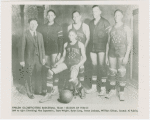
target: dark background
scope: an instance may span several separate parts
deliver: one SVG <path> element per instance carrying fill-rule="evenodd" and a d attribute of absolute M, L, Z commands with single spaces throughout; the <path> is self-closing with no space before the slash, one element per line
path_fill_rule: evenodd
<path fill-rule="evenodd" d="M 74 10 L 78 10 L 81 12 L 82 16 L 82 21 L 83 21 L 88 24 L 90 20 L 94 19 L 93 18 L 92 13 L 92 6 L 94 5 L 42 5 L 38 6 L 32 5 L 13 5 L 12 8 L 12 67 L 13 75 L 14 79 L 19 76 L 20 78 L 20 73 L 18 76 L 20 66 L 19 65 L 18 54 L 19 56 L 20 43 L 22 36 L 23 31 L 24 31 L 29 28 L 27 22 L 29 18 L 33 18 L 34 17 L 38 18 L 39 22 L 39 26 L 40 26 L 47 22 L 46 16 L 46 12 L 50 9 L 56 10 L 55 11 L 57 16 L 56 21 L 56 22 L 62 26 L 64 34 L 64 42 L 67 41 L 67 29 L 68 25 L 72 23 L 72 13 Z M 127 74 L 129 82 L 132 81 L 133 84 L 137 82 L 138 82 L 138 10 L 138 6 L 132 5 L 100 5 L 100 7 L 102 11 L 102 16 L 107 19 L 110 23 L 112 26 L 114 23 L 114 11 L 117 9 L 121 9 L 124 13 L 124 20 L 123 18 L 124 23 L 130 27 L 133 31 L 133 52 L 131 56 L 134 59 L 129 59 L 129 62 L 127 66 L 128 72 Z M 134 74 L 129 74 L 132 72 Z M 132 23 L 133 25 L 133 30 L 132 27 Z"/>

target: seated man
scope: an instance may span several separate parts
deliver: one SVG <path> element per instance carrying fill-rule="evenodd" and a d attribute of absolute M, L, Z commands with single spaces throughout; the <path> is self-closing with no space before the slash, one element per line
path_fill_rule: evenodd
<path fill-rule="evenodd" d="M 67 69 L 71 70 L 70 71 L 70 77 L 69 82 L 73 82 L 75 85 L 76 86 L 77 84 L 80 89 L 82 87 L 77 78 L 79 70 L 79 67 L 84 64 L 85 60 L 86 62 L 85 48 L 84 44 L 79 41 L 77 41 L 77 34 L 75 30 L 70 30 L 69 32 L 69 36 L 70 42 L 65 43 L 64 46 L 63 55 L 60 60 L 56 63 L 55 63 L 53 68 L 48 70 L 49 79 L 50 78 L 52 78 L 54 74 L 57 74 Z M 53 95 L 53 90 L 51 93 L 47 93 L 45 97 L 41 100 L 40 99 L 40 103 L 42 103 L 50 100 L 52 95 Z M 48 88 L 48 85 L 47 86 Z"/>

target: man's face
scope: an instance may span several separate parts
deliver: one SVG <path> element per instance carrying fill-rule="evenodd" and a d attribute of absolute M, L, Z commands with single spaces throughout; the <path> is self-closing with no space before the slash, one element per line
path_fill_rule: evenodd
<path fill-rule="evenodd" d="M 75 34 L 72 30 L 70 33 L 69 31 L 69 38 L 72 43 L 74 40 L 76 40 L 77 34 L 76 36 L 76 32 Z"/>
<path fill-rule="evenodd" d="M 94 7 L 92 11 L 93 12 L 93 16 L 94 18 L 98 18 L 101 14 L 101 9 L 100 11 L 99 7 Z"/>
<path fill-rule="evenodd" d="M 123 17 L 122 13 L 119 11 L 118 10 L 115 14 L 114 18 L 116 22 L 121 22 Z"/>
<path fill-rule="evenodd" d="M 30 27 L 30 30 L 35 31 L 36 31 L 38 24 L 36 20 L 34 20 L 30 21 L 30 25 L 29 23 Z"/>
<path fill-rule="evenodd" d="M 73 15 L 73 19 L 75 23 L 79 23 L 81 20 L 81 15 L 77 12 L 76 11 Z"/>
<path fill-rule="evenodd" d="M 49 22 L 53 22 L 55 18 L 56 17 L 54 13 L 50 11 L 49 13 L 48 11 L 47 17 L 49 21 Z"/>

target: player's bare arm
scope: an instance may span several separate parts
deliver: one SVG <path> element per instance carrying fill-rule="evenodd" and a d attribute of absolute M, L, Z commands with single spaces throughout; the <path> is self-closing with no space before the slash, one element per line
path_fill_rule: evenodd
<path fill-rule="evenodd" d="M 85 24 L 84 23 L 83 28 L 84 32 L 86 36 L 85 48 L 86 48 L 89 42 L 90 38 L 90 33 L 89 26 Z"/>
<path fill-rule="evenodd" d="M 83 43 L 80 42 L 78 43 L 81 50 L 81 60 L 78 65 L 79 67 L 84 64 L 84 63 L 86 60 L 85 47 Z"/>
<path fill-rule="evenodd" d="M 56 66 L 60 64 L 60 63 L 64 62 L 66 55 L 66 49 L 67 43 L 64 44 L 63 54 L 59 61 L 54 65 Z"/>
<path fill-rule="evenodd" d="M 110 31 L 108 34 L 108 41 L 106 45 L 106 60 L 105 61 L 107 65 L 109 65 L 108 56 L 109 47 L 110 39 Z"/>

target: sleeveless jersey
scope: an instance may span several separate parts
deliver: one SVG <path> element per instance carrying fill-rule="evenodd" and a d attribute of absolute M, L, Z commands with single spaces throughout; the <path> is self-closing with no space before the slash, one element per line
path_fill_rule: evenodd
<path fill-rule="evenodd" d="M 110 33 L 110 48 L 123 48 L 127 46 L 127 39 L 126 32 L 124 28 L 124 25 L 121 26 L 117 28 L 113 27 Z"/>
<path fill-rule="evenodd" d="M 76 31 L 77 35 L 77 40 L 78 40 L 84 44 L 85 44 L 86 40 L 86 36 L 84 32 L 83 31 L 83 22 L 78 30 L 77 31 L 72 23 L 72 29 Z"/>
<path fill-rule="evenodd" d="M 74 65 L 79 63 L 81 59 L 81 51 L 78 44 L 78 40 L 74 45 L 72 45 L 69 43 L 67 44 L 66 51 L 66 56 L 65 63 L 69 65 Z"/>

